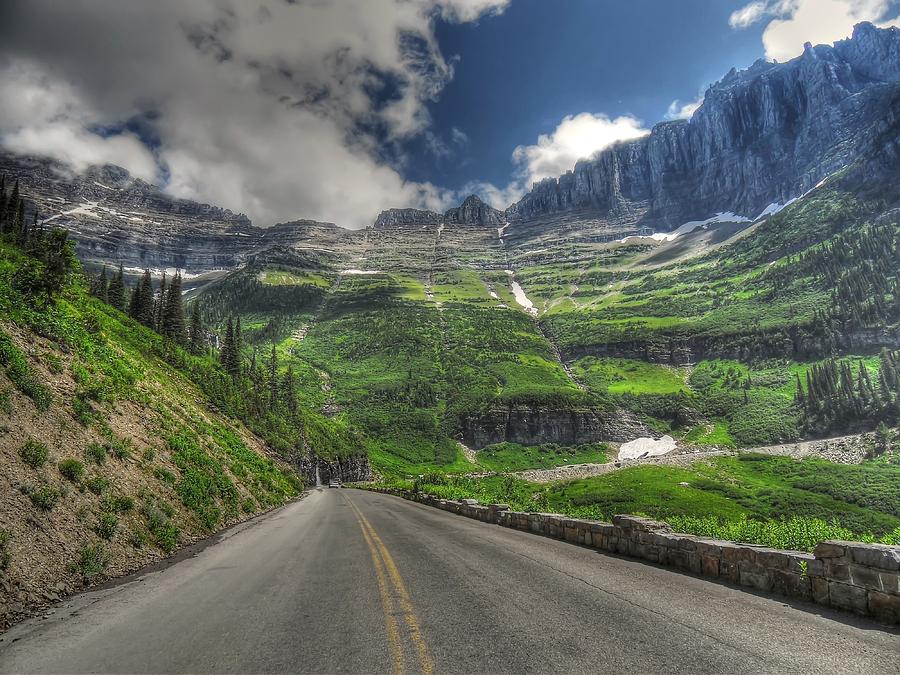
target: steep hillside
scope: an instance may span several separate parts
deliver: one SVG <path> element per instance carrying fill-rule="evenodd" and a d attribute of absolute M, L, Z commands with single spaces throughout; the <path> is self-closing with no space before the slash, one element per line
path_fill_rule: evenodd
<path fill-rule="evenodd" d="M 0 490 L 0 537 L 2 541 L 0 622 L 3 626 L 20 612 L 108 576 L 121 574 L 158 558 L 191 540 L 280 504 L 299 494 L 304 484 L 293 468 L 236 420 L 222 415 L 194 382 L 184 362 L 161 337 L 89 295 L 77 270 L 51 298 L 35 289 L 34 281 L 46 277 L 45 265 L 9 242 L 9 233 L 0 245 L 0 452 L 4 468 Z"/>

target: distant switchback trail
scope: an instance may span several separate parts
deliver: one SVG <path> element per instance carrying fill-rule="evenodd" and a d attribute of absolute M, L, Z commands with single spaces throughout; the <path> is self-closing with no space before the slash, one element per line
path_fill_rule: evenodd
<path fill-rule="evenodd" d="M 899 635 L 861 619 L 804 604 L 794 604 L 573 545 L 474 521 L 389 496 L 352 490 L 318 489 L 302 500 L 230 530 L 194 556 L 125 582 L 69 599 L 46 615 L 16 626 L 0 639 L 0 672 L 354 673 L 575 672 L 817 672 L 895 672 L 900 654 Z"/>

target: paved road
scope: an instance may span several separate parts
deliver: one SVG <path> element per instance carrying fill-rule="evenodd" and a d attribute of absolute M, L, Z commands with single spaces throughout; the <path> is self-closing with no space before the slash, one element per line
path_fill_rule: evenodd
<path fill-rule="evenodd" d="M 73 598 L 50 614 L 15 627 L 0 640 L 0 672 L 630 672 L 898 672 L 900 635 L 862 620 L 762 596 L 573 545 L 481 523 L 392 497 L 353 490 L 323 490 L 231 531 L 193 557 L 119 585 Z"/>

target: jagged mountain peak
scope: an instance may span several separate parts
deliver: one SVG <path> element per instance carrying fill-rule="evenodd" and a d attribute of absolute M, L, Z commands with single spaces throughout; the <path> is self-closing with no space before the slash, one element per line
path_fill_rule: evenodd
<path fill-rule="evenodd" d="M 504 212 L 491 207 L 475 194 L 470 194 L 458 207 L 452 208 L 441 214 L 434 211 L 409 208 L 394 208 L 382 211 L 376 219 L 374 225 L 376 229 L 391 227 L 398 227 L 402 228 L 436 226 L 442 224 L 477 225 L 496 227 L 505 221 Z"/>
<path fill-rule="evenodd" d="M 773 204 L 781 204 L 808 191 L 827 176 L 858 159 L 871 129 L 885 119 L 893 119 L 900 104 L 900 30 L 858 23 L 852 37 L 830 45 L 807 46 L 802 55 L 784 63 L 758 61 L 745 70 L 733 70 L 707 90 L 704 101 L 689 121 L 658 123 L 648 136 L 614 145 L 590 159 L 579 161 L 572 172 L 542 181 L 505 213 L 509 220 L 530 220 L 562 212 L 583 211 L 619 224 L 669 230 L 691 220 L 701 220 L 719 212 L 732 212 L 752 219 Z"/>

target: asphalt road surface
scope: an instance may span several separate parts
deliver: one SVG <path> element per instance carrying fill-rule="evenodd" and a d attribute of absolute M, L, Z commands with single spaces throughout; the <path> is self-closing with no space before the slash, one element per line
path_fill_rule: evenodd
<path fill-rule="evenodd" d="M 15 626 L 0 640 L 0 670 L 7 672 L 253 672 L 379 673 L 506 672 L 754 672 L 899 672 L 900 634 L 844 614 L 764 596 L 573 545 L 478 522 L 393 497 L 347 489 L 318 489 L 302 500 L 230 530 L 194 556 L 111 587 L 70 598 L 48 614 Z"/>

